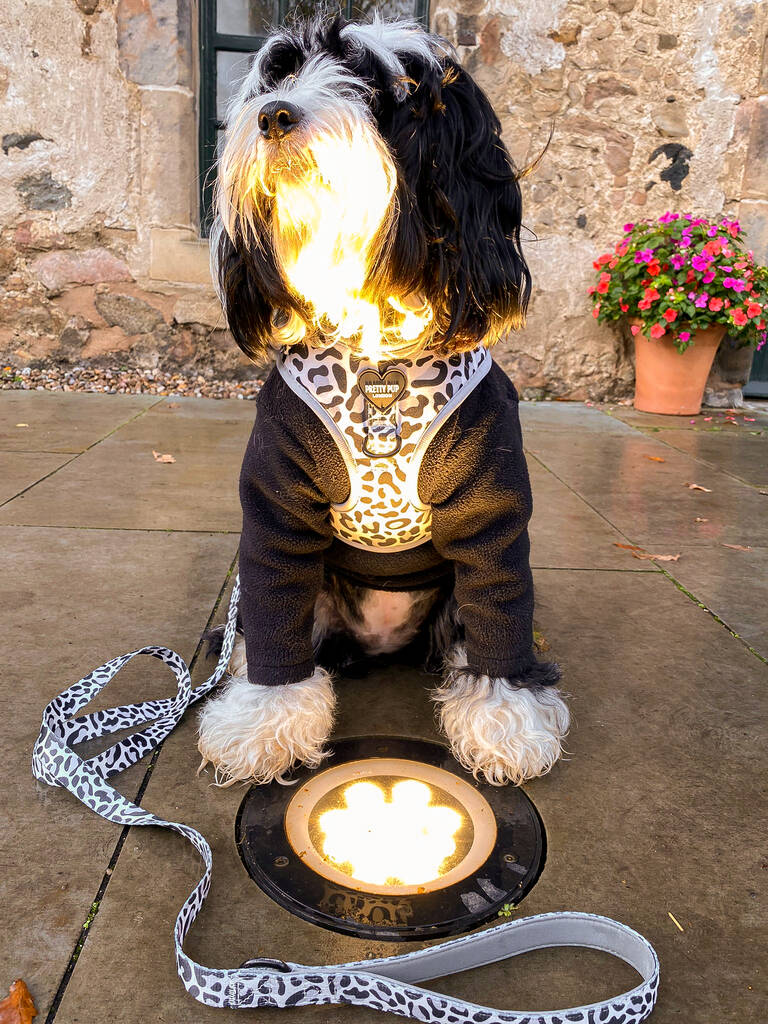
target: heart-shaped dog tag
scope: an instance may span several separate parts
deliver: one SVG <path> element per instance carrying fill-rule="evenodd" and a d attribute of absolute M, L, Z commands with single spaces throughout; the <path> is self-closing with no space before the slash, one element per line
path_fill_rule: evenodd
<path fill-rule="evenodd" d="M 390 408 L 405 391 L 407 386 L 407 377 L 401 370 L 393 369 L 386 371 L 384 375 L 373 369 L 365 369 L 358 374 L 358 384 L 367 400 L 380 411 L 385 411 Z"/>

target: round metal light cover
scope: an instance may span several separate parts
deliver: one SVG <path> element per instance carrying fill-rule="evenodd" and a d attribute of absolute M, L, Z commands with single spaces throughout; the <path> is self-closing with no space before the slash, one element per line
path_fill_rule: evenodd
<path fill-rule="evenodd" d="M 271 898 L 297 916 L 332 930 L 364 937 L 395 941 L 435 937 L 467 931 L 494 916 L 504 904 L 518 904 L 536 882 L 545 858 L 545 832 L 533 803 L 518 787 L 494 787 L 476 781 L 463 771 L 446 748 L 432 742 L 396 737 L 365 737 L 337 741 L 320 771 L 298 770 L 294 786 L 251 787 L 241 804 L 236 821 L 236 843 L 248 873 Z M 416 798 L 416 835 L 399 837 L 389 846 L 400 866 L 387 878 L 387 870 L 372 871 L 328 857 L 321 824 L 344 813 L 354 829 L 354 814 L 344 801 L 350 792 L 372 786 L 376 786 L 376 806 L 397 820 L 397 800 Z M 438 838 L 446 819 L 449 857 L 417 861 L 418 837 L 430 828 L 417 826 L 436 818 Z M 375 826 L 362 836 L 364 848 L 387 847 L 386 824 L 378 832 Z M 442 860 L 439 871 L 426 867 Z"/>

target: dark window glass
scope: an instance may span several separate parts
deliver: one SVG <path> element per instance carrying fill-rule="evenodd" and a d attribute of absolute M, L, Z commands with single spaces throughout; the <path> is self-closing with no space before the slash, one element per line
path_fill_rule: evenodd
<path fill-rule="evenodd" d="M 206 236 L 209 232 L 217 147 L 221 145 L 221 135 L 228 102 L 247 73 L 253 55 L 262 45 L 270 29 L 292 14 L 311 15 L 318 5 L 310 0 L 200 0 L 201 67 L 199 141 L 201 233 Z M 415 19 L 427 25 L 428 0 L 342 0 L 340 7 L 348 17 L 369 20 L 375 9 L 388 18 Z"/>

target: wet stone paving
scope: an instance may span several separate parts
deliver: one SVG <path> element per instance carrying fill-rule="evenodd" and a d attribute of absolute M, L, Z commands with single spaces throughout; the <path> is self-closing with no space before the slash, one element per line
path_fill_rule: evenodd
<path fill-rule="evenodd" d="M 531 528 L 539 641 L 562 666 L 574 720 L 565 761 L 525 787 L 547 827 L 547 861 L 540 879 L 516 915 L 576 909 L 615 917 L 646 935 L 660 954 L 662 978 L 656 1024 L 764 1021 L 768 1016 L 765 973 L 767 852 L 764 847 L 768 662 L 768 410 L 760 407 L 677 418 L 641 414 L 628 407 L 544 402 L 521 405 L 536 510 Z M 238 470 L 255 411 L 252 402 L 146 394 L 96 394 L 10 390 L 0 399 L 0 495 L 3 733 L 0 886 L 4 918 L 0 979 L 3 994 L 16 977 L 27 981 L 43 1022 L 235 1022 L 243 1013 L 201 1007 L 185 993 L 175 973 L 171 928 L 179 907 L 199 876 L 198 856 L 177 835 L 148 829 L 123 830 L 91 813 L 66 792 L 33 781 L 29 759 L 44 705 L 59 691 L 110 657 L 149 643 L 165 643 L 193 662 L 193 680 L 209 674 L 199 641 L 210 623 L 222 621 L 239 541 Z M 244 788 L 218 789 L 198 767 L 195 714 L 189 713 L 158 754 L 120 776 L 117 787 L 161 816 L 196 826 L 212 844 L 215 865 L 211 896 L 185 947 L 197 961 L 223 968 L 260 955 L 317 965 L 391 954 L 410 948 L 321 930 L 276 905 L 250 880 L 235 847 L 234 821 Z M 608 997 L 636 984 L 632 968 L 593 950 L 544 951 L 427 984 L 476 1002 L 517 1010 L 554 1009 Z M 374 733 L 436 740 L 428 690 L 436 680 L 394 661 L 362 679 L 340 679 L 337 738 Z M 171 675 L 147 659 L 122 671 L 105 695 L 103 706 L 171 694 Z M 280 1024 L 383 1020 L 375 1012 L 336 1006 L 281 1011 Z M 248 1019 L 278 1020 L 266 1011 L 248 1013 Z"/>

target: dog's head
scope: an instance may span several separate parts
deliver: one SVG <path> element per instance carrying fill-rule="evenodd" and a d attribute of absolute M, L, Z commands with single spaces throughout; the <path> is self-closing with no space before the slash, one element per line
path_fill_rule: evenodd
<path fill-rule="evenodd" d="M 260 359 L 272 346 L 341 339 L 371 358 L 403 356 L 427 349 L 442 355 L 493 342 L 523 321 L 530 290 L 530 275 L 520 247 L 521 197 L 516 171 L 500 137 L 500 124 L 484 94 L 457 62 L 448 44 L 412 23 L 378 21 L 362 26 L 338 18 L 299 24 L 270 36 L 257 56 L 229 111 L 226 143 L 218 164 L 217 215 L 212 238 L 213 271 L 235 340 L 250 357 Z"/>

